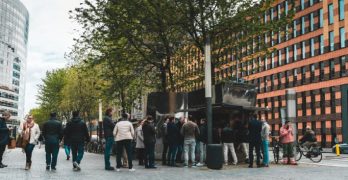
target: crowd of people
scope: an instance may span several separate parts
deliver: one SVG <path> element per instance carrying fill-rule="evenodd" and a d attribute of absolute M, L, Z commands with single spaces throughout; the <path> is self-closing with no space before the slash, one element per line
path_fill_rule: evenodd
<path fill-rule="evenodd" d="M 122 118 L 115 122 L 112 118 L 113 110 L 108 108 L 103 119 L 103 129 L 105 141 L 104 158 L 105 166 L 105 170 L 116 170 L 111 165 L 110 157 L 115 143 L 116 145 L 116 169 L 118 172 L 123 167 L 128 167 L 129 171 L 136 171 L 133 167 L 133 142 L 135 142 L 135 150 L 138 161 L 138 165 L 143 166 L 147 169 L 156 169 L 155 158 L 156 140 L 159 135 L 162 137 L 162 143 L 163 147 L 162 156 L 162 165 L 174 167 L 179 167 L 178 163 L 183 163 L 183 167 L 189 167 L 204 166 L 206 161 L 207 133 L 207 124 L 205 119 L 196 120 L 191 116 L 181 118 L 177 121 L 173 116 L 167 116 L 160 130 L 156 128 L 153 117 L 149 116 L 138 122 L 136 128 L 129 120 L 129 114 L 123 113 Z M 58 118 L 56 113 L 51 113 L 48 121 L 43 124 L 41 133 L 39 126 L 34 120 L 33 115 L 28 115 L 25 121 L 20 124 L 18 131 L 21 140 L 20 144 L 26 156 L 25 170 L 30 170 L 32 163 L 32 155 L 35 145 L 39 143 L 40 133 L 45 141 L 46 161 L 46 170 L 56 170 L 58 154 L 61 142 L 64 141 L 64 148 L 68 161 L 70 158 L 70 151 L 72 155 L 72 165 L 74 171 L 80 171 L 86 143 L 90 141 L 90 137 L 86 123 L 80 117 L 78 111 L 74 111 L 71 119 L 64 128 Z M 237 117 L 232 118 L 219 128 L 214 128 L 213 133 L 214 143 L 221 143 L 223 148 L 223 155 L 225 167 L 230 164 L 236 165 L 240 162 L 237 155 L 237 149 L 239 149 L 244 160 L 249 163 L 249 168 L 253 168 L 254 158 L 254 152 L 256 155 L 256 163 L 257 167 L 269 167 L 269 143 L 270 127 L 265 120 L 258 120 L 254 114 L 246 124 Z M 290 122 L 287 120 L 280 130 L 280 140 L 283 145 L 283 164 L 296 164 L 294 157 L 294 139 L 293 130 Z M 7 111 L 2 114 L 0 121 L 0 169 L 8 166 L 2 163 L 3 154 L 9 141 L 9 132 L 13 129 L 7 127 L 6 123 L 10 118 L 11 114 Z M 314 132 L 307 128 L 307 132 L 301 141 L 305 146 L 310 146 L 315 137 Z M 263 154 L 261 164 L 261 151 Z"/>

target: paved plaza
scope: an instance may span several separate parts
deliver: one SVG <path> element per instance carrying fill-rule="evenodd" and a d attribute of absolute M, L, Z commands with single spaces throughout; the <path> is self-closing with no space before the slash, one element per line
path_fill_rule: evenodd
<path fill-rule="evenodd" d="M 221 180 L 226 179 L 263 179 L 267 180 L 274 179 L 301 179 L 299 180 L 313 179 L 317 180 L 322 179 L 348 180 L 348 159 L 345 155 L 339 158 L 335 157 L 331 154 L 326 155 L 320 164 L 314 164 L 306 160 L 301 160 L 300 166 L 295 166 L 273 165 L 269 168 L 257 168 L 249 169 L 246 165 L 230 166 L 221 170 L 210 170 L 205 167 L 199 168 L 172 168 L 158 165 L 158 169 L 153 170 L 143 169 L 145 167 L 135 166 L 136 172 L 130 172 L 126 169 L 122 169 L 121 172 L 109 171 L 104 171 L 103 157 L 102 155 L 86 153 L 81 164 L 82 171 L 73 173 L 71 161 L 66 161 L 63 149 L 61 148 L 57 167 L 57 171 L 53 172 L 45 170 L 45 161 L 44 146 L 40 149 L 36 148 L 33 154 L 33 163 L 31 171 L 24 171 L 25 156 L 20 149 L 12 150 L 7 150 L 4 156 L 4 163 L 10 166 L 0 170 L 0 180 L 21 180 L 40 179 L 44 180 L 49 179 L 66 180 L 71 179 L 96 180 L 102 180 L 106 179 L 113 180 L 117 179 L 128 180 L 173 180 L 177 179 L 181 180 L 206 179 L 216 179 Z M 115 158 L 113 155 L 112 160 L 112 165 L 115 165 Z M 137 164 L 135 160 L 133 164 Z"/>

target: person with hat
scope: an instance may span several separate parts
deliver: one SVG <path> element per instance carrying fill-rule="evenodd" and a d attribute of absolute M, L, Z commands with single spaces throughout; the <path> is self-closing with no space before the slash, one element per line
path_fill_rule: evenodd
<path fill-rule="evenodd" d="M 280 132 L 281 143 L 283 144 L 283 164 L 286 164 L 297 165 L 297 164 L 294 158 L 294 138 L 293 129 L 291 124 L 290 121 L 287 120 L 283 126 L 281 127 Z"/>

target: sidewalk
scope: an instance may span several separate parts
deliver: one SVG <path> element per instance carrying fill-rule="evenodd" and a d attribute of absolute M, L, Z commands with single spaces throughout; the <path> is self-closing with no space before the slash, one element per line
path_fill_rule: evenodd
<path fill-rule="evenodd" d="M 86 153 L 81 164 L 82 172 L 72 172 L 72 161 L 67 161 L 63 149 L 60 150 L 59 158 L 56 172 L 45 171 L 45 159 L 44 146 L 41 149 L 35 148 L 33 156 L 33 162 L 31 171 L 24 171 L 25 156 L 20 149 L 6 151 L 4 158 L 4 163 L 10 166 L 0 170 L 0 180 L 25 180 L 38 179 L 43 180 L 50 179 L 69 180 L 73 179 L 94 180 L 108 180 L 112 179 L 133 180 L 145 180 L 149 179 L 154 180 L 173 180 L 177 179 L 184 180 L 191 180 L 196 179 L 207 180 L 216 179 L 220 180 L 241 179 L 259 179 L 263 180 L 278 179 L 299 179 L 303 180 L 310 179 L 348 179 L 348 173 L 345 168 L 333 167 L 328 167 L 318 166 L 314 164 L 301 164 L 298 166 L 293 166 L 273 165 L 269 168 L 256 168 L 250 169 L 245 165 L 223 167 L 223 170 L 210 170 L 205 167 L 201 168 L 172 168 L 164 166 L 158 166 L 158 169 L 153 170 L 143 169 L 145 167 L 135 166 L 136 172 L 130 172 L 126 169 L 122 169 L 121 172 L 109 171 L 104 171 L 104 160 L 102 155 Z M 115 164 L 115 157 L 111 157 L 113 167 Z M 135 160 L 133 164 L 138 164 Z"/>

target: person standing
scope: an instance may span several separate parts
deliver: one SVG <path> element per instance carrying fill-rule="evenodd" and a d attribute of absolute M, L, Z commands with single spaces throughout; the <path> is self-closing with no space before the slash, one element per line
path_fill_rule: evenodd
<path fill-rule="evenodd" d="M 261 167 L 260 160 L 261 157 L 260 146 L 262 142 L 261 137 L 262 123 L 258 120 L 257 119 L 257 115 L 255 114 L 252 119 L 249 123 L 248 127 L 249 131 L 249 168 L 253 168 L 253 162 L 254 158 L 253 151 L 255 149 L 257 158 L 256 161 L 257 167 Z"/>
<path fill-rule="evenodd" d="M 178 147 L 180 134 L 180 131 L 174 121 L 175 121 L 175 119 L 174 117 L 170 117 L 167 126 L 166 132 L 169 148 L 168 158 L 169 164 L 167 165 L 174 167 L 176 167 L 177 166 L 175 160 L 176 162 L 176 155 Z"/>
<path fill-rule="evenodd" d="M 206 156 L 206 152 L 207 136 L 207 128 L 206 119 L 201 119 L 199 128 L 200 134 L 198 137 L 198 141 L 200 144 L 200 160 L 197 166 L 204 166 L 204 164 Z"/>
<path fill-rule="evenodd" d="M 162 153 L 162 165 L 166 165 L 166 164 L 170 165 L 167 163 L 168 147 L 169 147 L 166 133 L 165 132 L 167 128 L 167 125 L 169 121 L 169 117 L 166 117 L 165 122 L 163 123 L 161 131 L 162 135 L 163 150 Z"/>
<path fill-rule="evenodd" d="M 178 142 L 177 150 L 176 161 L 176 162 L 181 163 L 182 163 L 182 157 L 184 142 L 184 137 L 180 134 L 182 133 L 179 133 Z M 185 118 L 183 117 L 181 117 L 179 121 L 176 123 L 177 127 L 179 130 L 179 132 L 180 132 L 182 127 L 185 122 Z"/>
<path fill-rule="evenodd" d="M 50 119 L 46 122 L 44 123 L 42 131 L 42 135 L 45 140 L 46 161 L 46 170 L 56 170 L 56 167 L 59 149 L 59 144 L 63 137 L 63 130 L 61 122 L 57 120 L 57 114 L 53 111 L 50 115 Z"/>
<path fill-rule="evenodd" d="M 73 117 L 69 123 L 68 121 L 65 131 L 65 140 L 69 140 L 68 141 L 71 147 L 72 152 L 73 166 L 73 170 L 76 171 L 80 171 L 81 169 L 80 165 L 82 158 L 83 160 L 85 142 L 89 142 L 90 141 L 90 137 L 88 131 L 87 125 L 84 122 L 80 117 L 79 115 L 79 111 L 74 111 L 72 115 L 73 115 Z"/>
<path fill-rule="evenodd" d="M 194 167 L 196 166 L 195 161 L 195 151 L 196 141 L 196 137 L 198 137 L 200 133 L 197 124 L 192 121 L 192 116 L 189 116 L 189 118 L 187 122 L 183 125 L 181 129 L 181 133 L 184 138 L 184 158 L 185 162 L 184 163 L 184 167 L 188 167 L 189 155 L 192 162 L 192 167 Z M 189 154 L 190 151 L 190 156 Z"/>
<path fill-rule="evenodd" d="M 263 154 L 263 167 L 269 167 L 269 141 L 270 127 L 266 120 L 264 119 L 262 119 L 262 127 L 261 136 L 262 140 Z"/>
<path fill-rule="evenodd" d="M 114 167 L 111 166 L 110 161 L 110 156 L 114 142 L 113 130 L 114 130 L 115 125 L 112 119 L 112 115 L 113 111 L 112 108 L 107 108 L 109 109 L 106 109 L 105 115 L 103 119 L 103 126 L 105 142 L 104 160 L 105 162 L 105 170 L 114 170 Z"/>
<path fill-rule="evenodd" d="M 230 150 L 233 160 L 233 165 L 237 165 L 238 161 L 235 150 L 234 146 L 235 136 L 234 132 L 232 128 L 232 122 L 234 121 L 230 121 L 222 131 L 222 139 L 223 145 L 224 159 L 226 167 L 228 164 L 228 153 Z"/>
<path fill-rule="evenodd" d="M 287 120 L 284 125 L 280 128 L 280 134 L 281 142 L 283 145 L 283 164 L 287 164 L 289 163 L 293 165 L 297 165 L 297 164 L 294 158 L 294 150 L 293 152 L 294 146 L 294 140 L 293 129 L 290 123 L 291 122 Z"/>
<path fill-rule="evenodd" d="M 8 111 L 6 111 L 2 113 L 2 117 L 0 117 L 0 168 L 4 168 L 8 166 L 2 163 L 2 158 L 6 148 L 7 143 L 8 145 L 9 139 L 9 135 L 10 129 L 7 127 L 6 122 L 7 121 L 10 119 L 11 115 L 12 114 Z"/>
<path fill-rule="evenodd" d="M 145 162 L 145 168 L 157 168 L 155 165 L 155 153 L 156 135 L 156 131 L 154 125 L 153 120 L 151 116 L 150 117 L 149 115 L 144 123 L 142 130 L 143 129 L 144 142 L 146 155 Z"/>
<path fill-rule="evenodd" d="M 143 133 L 142 128 L 143 124 L 145 120 L 141 120 L 143 121 L 140 121 L 138 127 L 136 129 L 136 134 L 135 132 L 136 138 L 136 149 L 139 162 L 140 167 L 141 166 L 144 165 L 145 153 L 145 149 Z"/>
<path fill-rule="evenodd" d="M 135 136 L 135 134 L 132 123 L 128 121 L 128 115 L 125 113 L 122 114 L 122 119 L 118 122 L 117 123 L 113 131 L 113 134 L 116 140 L 117 146 L 117 165 L 116 170 L 119 171 L 122 166 L 121 158 L 123 154 L 124 148 L 126 151 L 128 161 L 128 165 L 129 171 L 136 171 L 133 167 L 132 160 L 132 150 L 131 143 Z"/>
<path fill-rule="evenodd" d="M 34 122 L 34 118 L 33 115 L 28 115 L 26 120 L 20 124 L 18 131 L 22 136 L 23 137 L 23 141 L 27 143 L 26 144 L 24 148 L 24 152 L 26 153 L 26 163 L 25 170 L 30 170 L 32 163 L 32 156 L 33 150 L 35 146 L 38 142 L 38 139 L 40 135 L 40 129 L 37 123 Z"/>
<path fill-rule="evenodd" d="M 64 134 L 63 132 L 64 136 L 64 148 L 66 156 L 67 157 L 66 160 L 70 160 L 70 156 L 71 148 L 69 141 L 65 136 L 66 132 L 66 126 L 64 129 Z"/>

